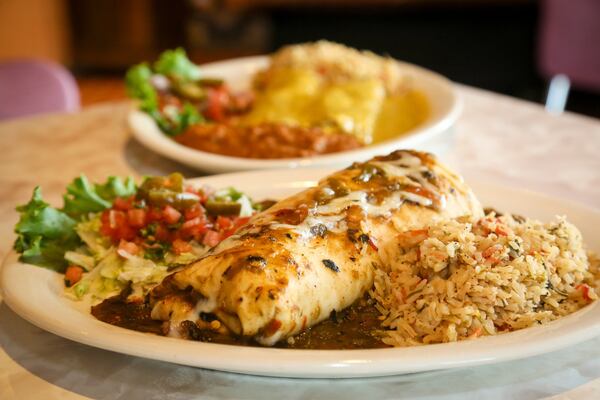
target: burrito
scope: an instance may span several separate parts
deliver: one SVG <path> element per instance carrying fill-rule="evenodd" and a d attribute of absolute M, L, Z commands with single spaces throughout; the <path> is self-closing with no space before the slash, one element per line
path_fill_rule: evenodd
<path fill-rule="evenodd" d="M 373 285 L 374 268 L 390 256 L 385 252 L 398 246 L 388 246 L 400 232 L 421 227 L 437 220 L 469 215 L 483 216 L 481 205 L 463 180 L 429 154 L 415 151 L 399 150 L 390 154 L 352 165 L 323 179 L 314 187 L 280 201 L 267 210 L 256 215 L 234 235 L 223 241 L 202 258 L 168 277 L 149 294 L 152 318 L 163 321 L 167 334 L 176 337 L 193 338 L 196 330 L 211 327 L 235 336 L 248 338 L 266 346 L 271 346 L 328 318 L 333 312 L 342 310 L 361 298 Z"/>

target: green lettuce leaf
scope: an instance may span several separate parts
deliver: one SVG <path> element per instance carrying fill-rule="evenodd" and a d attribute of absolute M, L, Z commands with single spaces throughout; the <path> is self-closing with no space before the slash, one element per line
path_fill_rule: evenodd
<path fill-rule="evenodd" d="M 99 212 L 111 207 L 115 198 L 120 197 L 128 197 L 134 195 L 137 189 L 132 178 L 127 178 L 123 181 L 120 177 L 109 177 L 105 184 L 91 184 L 85 176 L 81 176 L 73 180 L 73 182 L 67 186 L 67 193 L 63 196 L 64 202 L 63 210 L 70 216 L 77 219 L 92 212 Z"/>
<path fill-rule="evenodd" d="M 136 194 L 137 188 L 135 183 L 132 177 L 128 177 L 123 180 L 120 177 L 110 176 L 104 184 L 98 184 L 94 185 L 97 193 L 101 197 L 108 200 L 112 203 L 116 197 L 129 197 Z"/>
<path fill-rule="evenodd" d="M 20 260 L 24 262 L 42 266 L 61 272 L 66 268 L 67 264 L 64 258 L 64 253 L 75 248 L 80 245 L 80 241 L 74 229 L 76 221 L 62 211 L 52 207 L 42 199 L 41 188 L 35 187 L 32 198 L 27 204 L 17 207 L 17 210 L 20 214 L 20 219 L 15 228 L 17 238 L 14 244 L 14 249 L 21 254 Z"/>
<path fill-rule="evenodd" d="M 140 101 L 140 109 L 150 115 L 155 121 L 161 130 L 169 135 L 174 136 L 184 131 L 191 125 L 205 120 L 190 102 L 185 102 L 181 110 L 174 108 L 161 111 L 158 102 L 158 95 L 151 82 L 153 72 L 146 62 L 132 67 L 127 71 L 125 80 L 128 93 L 132 97 Z M 164 52 L 155 64 L 156 73 L 167 75 L 175 78 L 188 80 L 195 76 L 199 77 L 198 67 L 189 61 L 183 49 L 177 49 Z"/>
<path fill-rule="evenodd" d="M 101 211 L 112 206 L 113 201 L 118 197 L 128 197 L 134 195 L 137 189 L 132 178 L 123 179 L 110 176 L 104 184 L 91 184 L 83 174 L 67 186 L 67 192 L 63 197 L 65 206 L 61 209 L 53 208 L 42 199 L 41 189 L 36 187 L 30 201 L 26 204 L 16 208 L 20 215 L 20 219 L 15 228 L 17 238 L 14 244 L 14 249 L 21 254 L 20 259 L 25 262 L 46 267 L 61 272 L 66 268 L 67 262 L 64 258 L 65 252 L 75 250 L 82 242 L 76 230 L 77 223 L 90 213 Z"/>
<path fill-rule="evenodd" d="M 154 65 L 154 69 L 157 73 L 165 75 L 171 78 L 183 81 L 194 81 L 200 79 L 201 75 L 200 68 L 191 61 L 183 48 L 178 48 L 176 49 L 164 51 Z"/>
<path fill-rule="evenodd" d="M 153 73 L 147 63 L 143 63 L 134 66 L 129 69 L 126 74 L 125 81 L 127 90 L 130 96 L 137 99 L 142 100 L 143 104 L 146 104 L 148 108 L 157 108 L 157 94 L 155 89 L 152 85 L 150 81 Z"/>

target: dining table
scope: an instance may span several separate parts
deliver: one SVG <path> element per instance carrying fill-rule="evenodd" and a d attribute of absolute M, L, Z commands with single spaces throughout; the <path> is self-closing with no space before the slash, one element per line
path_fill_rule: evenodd
<path fill-rule="evenodd" d="M 80 344 L 41 330 L 12 311 L 0 298 L 0 399 L 177 399 L 192 398 L 215 399 L 311 399 L 315 398 L 374 399 L 586 399 L 600 398 L 600 337 L 556 351 L 528 358 L 487 365 L 375 378 L 323 379 L 294 379 L 253 376 L 195 368 L 121 354 Z M 434 143 L 424 143 L 423 148 L 437 152 L 442 159 L 461 173 L 467 181 L 475 180 L 524 189 L 582 204 L 591 209 L 600 210 L 600 120 L 569 112 L 549 113 L 542 105 L 458 84 L 456 89 L 463 103 L 463 110 L 455 125 Z M 130 101 L 117 101 L 90 106 L 77 113 L 43 115 L 0 122 L 0 181 L 0 257 L 8 255 L 15 239 L 13 228 L 18 219 L 15 207 L 28 201 L 35 186 L 40 185 L 48 203 L 59 205 L 65 186 L 76 176 L 84 174 L 94 181 L 103 181 L 109 175 L 140 177 L 181 171 L 186 177 L 204 176 L 201 172 L 153 153 L 134 140 L 127 124 L 127 116 L 133 106 Z"/>

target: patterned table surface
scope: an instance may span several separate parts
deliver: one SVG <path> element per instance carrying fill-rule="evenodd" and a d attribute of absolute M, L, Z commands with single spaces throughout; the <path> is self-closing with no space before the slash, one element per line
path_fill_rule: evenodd
<path fill-rule="evenodd" d="M 0 299 L 0 399 L 42 398 L 47 399 L 109 398 L 137 399 L 224 398 L 298 399 L 311 398 L 342 398 L 495 399 L 536 399 L 565 393 L 562 398 L 570 398 L 568 390 L 579 387 L 600 396 L 598 386 L 593 381 L 600 378 L 600 338 L 556 352 L 524 360 L 482 367 L 383 378 L 342 380 L 297 380 L 253 377 L 184 367 L 117 354 L 77 344 L 42 331 L 18 317 Z M 538 105 L 460 85 L 459 90 L 466 106 L 454 130 L 451 146 L 442 157 L 469 179 L 487 180 L 549 194 L 600 208 L 600 121 L 573 114 L 551 115 Z M 92 179 L 102 180 L 108 175 L 129 175 L 162 174 L 178 170 L 190 177 L 200 174 L 184 166 L 148 152 L 130 137 L 125 121 L 130 104 L 124 102 L 93 106 L 76 115 L 51 115 L 0 123 L 0 148 L 5 149 L 0 164 L 0 257 L 8 252 L 14 237 L 11 229 L 18 218 L 13 206 L 28 200 L 34 185 L 42 184 L 45 198 L 58 205 L 63 188 L 75 176 L 83 172 Z"/>

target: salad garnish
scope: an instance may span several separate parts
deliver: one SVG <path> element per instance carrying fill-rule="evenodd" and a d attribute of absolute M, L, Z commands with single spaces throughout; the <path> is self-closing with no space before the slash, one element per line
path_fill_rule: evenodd
<path fill-rule="evenodd" d="M 208 187 L 196 188 L 186 184 L 181 174 L 175 173 L 165 177 L 155 176 L 145 178 L 138 187 L 132 178 L 111 177 L 103 184 L 93 184 L 83 175 L 73 180 L 67 187 L 62 208 L 55 208 L 43 200 L 40 186 L 34 189 L 32 198 L 27 204 L 17 207 L 21 218 L 14 228 L 17 235 L 14 247 L 23 262 L 48 268 L 64 274 L 66 293 L 77 300 L 89 295 L 95 300 L 100 300 L 117 294 L 130 287 L 130 298 L 140 298 L 170 272 L 199 258 L 212 247 L 231 235 L 249 220 L 250 216 L 261 209 L 265 203 L 254 204 L 248 196 L 232 187 L 216 191 Z"/>
<path fill-rule="evenodd" d="M 177 135 L 194 123 L 202 122 L 204 119 L 195 106 L 189 101 L 182 102 L 178 101 L 171 104 L 165 103 L 158 93 L 158 89 L 167 90 L 172 85 L 180 91 L 195 94 L 199 99 L 205 94 L 195 82 L 199 80 L 201 75 L 199 68 L 188 59 L 186 52 L 181 48 L 165 51 L 154 64 L 152 69 L 146 62 L 131 67 L 126 74 L 126 86 L 130 95 L 140 101 L 140 109 L 150 115 L 156 122 L 162 131 L 170 135 Z"/>
<path fill-rule="evenodd" d="M 146 62 L 131 67 L 127 72 L 125 80 L 128 93 L 133 98 L 139 101 L 139 109 L 151 116 L 163 132 L 170 136 L 176 136 L 184 132 L 191 126 L 196 124 L 225 122 L 230 118 L 247 110 L 250 106 L 252 99 L 248 93 L 232 93 L 229 88 L 222 79 L 203 77 L 200 68 L 189 59 L 183 48 L 164 51 L 152 65 Z"/>

